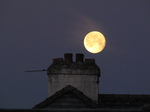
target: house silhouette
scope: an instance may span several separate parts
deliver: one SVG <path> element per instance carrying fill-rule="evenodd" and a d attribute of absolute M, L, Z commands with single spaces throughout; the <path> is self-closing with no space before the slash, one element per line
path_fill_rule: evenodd
<path fill-rule="evenodd" d="M 64 58 L 59 58 L 53 59 L 53 63 L 47 68 L 47 73 L 49 80 L 48 93 L 49 91 L 49 97 L 43 101 L 37 104 L 31 109 L 0 109 L 0 111 L 4 111 L 5 112 L 7 111 L 16 112 L 20 111 L 25 112 L 59 112 L 57 111 L 63 112 L 67 112 L 65 111 L 72 112 L 150 112 L 150 95 L 143 95 L 145 94 L 140 95 L 122 94 L 99 94 L 98 92 L 99 80 L 101 74 L 100 73 L 100 69 L 96 64 L 94 59 L 84 59 L 84 55 L 80 53 L 76 54 L 76 59 L 77 60 L 73 61 L 73 54 L 69 53 L 65 53 Z"/>

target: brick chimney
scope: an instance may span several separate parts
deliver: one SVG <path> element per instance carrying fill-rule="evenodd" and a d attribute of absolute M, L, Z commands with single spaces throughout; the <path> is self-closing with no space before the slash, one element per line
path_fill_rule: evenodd
<path fill-rule="evenodd" d="M 99 67 L 95 64 L 95 60 L 93 59 L 85 59 L 85 62 L 84 59 L 84 55 L 80 53 L 77 53 L 76 56 L 75 62 L 73 62 L 73 54 L 69 53 L 65 53 L 67 54 L 64 54 L 64 59 L 62 58 L 57 58 L 53 59 L 53 63 L 49 66 L 47 70 L 47 74 L 49 78 L 48 95 L 51 96 L 56 93 L 56 92 L 69 85 L 70 85 L 76 88 L 82 92 L 87 96 L 93 100 L 93 101 L 98 102 L 98 88 L 99 84 L 100 71 Z"/>

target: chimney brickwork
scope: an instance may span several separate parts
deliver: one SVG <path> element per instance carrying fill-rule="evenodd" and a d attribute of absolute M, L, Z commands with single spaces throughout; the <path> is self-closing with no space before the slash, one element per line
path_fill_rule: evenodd
<path fill-rule="evenodd" d="M 51 96 L 56 93 L 56 92 L 69 85 L 73 86 L 82 92 L 87 96 L 93 100 L 93 101 L 98 102 L 98 87 L 99 83 L 100 71 L 99 67 L 95 64 L 95 60 L 93 59 L 85 59 L 85 62 L 84 59 L 84 55 L 82 54 L 76 54 L 76 60 L 77 61 L 73 62 L 73 56 L 71 53 L 68 53 L 64 54 L 64 60 L 61 58 L 53 59 L 53 63 L 49 66 L 47 70 L 47 74 L 49 78 L 48 91 L 48 95 Z"/>

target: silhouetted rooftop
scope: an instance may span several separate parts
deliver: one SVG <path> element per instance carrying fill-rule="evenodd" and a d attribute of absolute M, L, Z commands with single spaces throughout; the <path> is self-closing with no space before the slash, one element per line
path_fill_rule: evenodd
<path fill-rule="evenodd" d="M 45 100 L 39 104 L 38 104 L 32 109 L 39 109 L 43 108 L 58 109 L 56 108 L 63 109 L 76 109 L 83 108 L 81 109 L 86 108 L 98 108 L 98 104 L 97 104 L 91 100 L 91 99 L 86 96 L 80 91 L 74 87 L 70 85 L 69 85 L 57 92 L 53 95 Z"/>

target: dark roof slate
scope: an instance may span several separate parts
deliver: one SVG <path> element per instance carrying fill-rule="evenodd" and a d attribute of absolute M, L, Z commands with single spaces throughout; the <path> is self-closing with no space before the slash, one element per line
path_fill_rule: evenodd
<path fill-rule="evenodd" d="M 138 94 L 140 95 L 136 94 L 131 95 L 133 94 L 99 94 L 99 107 L 104 108 L 136 108 L 143 107 L 145 105 L 150 104 L 150 95 Z"/>
<path fill-rule="evenodd" d="M 70 85 L 69 85 L 65 87 L 64 88 L 57 92 L 53 95 L 42 102 L 38 104 L 34 107 L 32 108 L 35 109 L 50 108 L 97 108 L 98 106 L 98 104 L 97 104 L 92 100 L 89 98 L 76 88 Z"/>

